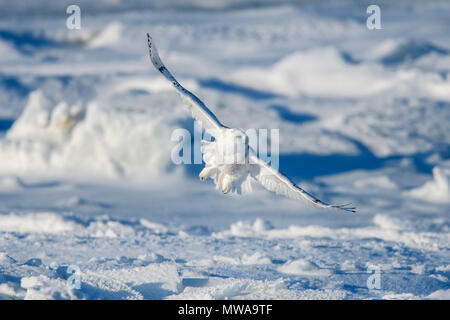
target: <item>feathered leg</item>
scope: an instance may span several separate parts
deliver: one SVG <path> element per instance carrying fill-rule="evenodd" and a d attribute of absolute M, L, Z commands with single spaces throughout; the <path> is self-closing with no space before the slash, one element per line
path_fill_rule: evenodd
<path fill-rule="evenodd" d="M 216 172 L 217 169 L 213 167 L 206 167 L 200 172 L 199 177 L 201 181 L 202 179 L 202 181 L 208 178 L 209 177 L 213 176 Z"/>
<path fill-rule="evenodd" d="M 222 190 L 223 193 L 226 194 L 230 192 L 232 187 L 232 183 L 231 179 L 229 175 L 224 175 L 223 179 L 222 180 L 221 186 Z"/>

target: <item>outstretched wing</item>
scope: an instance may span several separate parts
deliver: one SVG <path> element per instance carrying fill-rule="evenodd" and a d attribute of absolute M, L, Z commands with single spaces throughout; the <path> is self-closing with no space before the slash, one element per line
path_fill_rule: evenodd
<path fill-rule="evenodd" d="M 253 150 L 250 154 L 250 163 L 253 164 L 253 170 L 252 175 L 264 188 L 277 194 L 285 196 L 289 198 L 296 199 L 303 198 L 320 207 L 338 209 L 350 212 L 356 212 L 356 207 L 349 207 L 350 204 L 340 205 L 336 205 L 328 204 L 318 199 L 303 189 L 292 182 L 285 176 L 270 166 L 265 162 L 257 157 Z"/>
<path fill-rule="evenodd" d="M 155 67 L 167 80 L 171 82 L 182 98 L 183 102 L 188 106 L 192 113 L 193 118 L 197 120 L 197 121 L 201 121 L 203 126 L 206 130 L 211 129 L 216 129 L 225 128 L 216 117 L 206 106 L 201 100 L 192 93 L 180 85 L 178 81 L 175 78 L 169 71 L 162 62 L 159 56 L 155 45 L 149 33 L 147 33 L 147 37 L 148 43 L 149 53 L 151 61 Z"/>

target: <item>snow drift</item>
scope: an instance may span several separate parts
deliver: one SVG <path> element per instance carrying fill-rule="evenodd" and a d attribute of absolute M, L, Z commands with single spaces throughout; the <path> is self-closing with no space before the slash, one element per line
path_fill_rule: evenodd
<path fill-rule="evenodd" d="M 100 106 L 93 102 L 85 107 L 81 105 L 69 105 L 63 101 L 56 104 L 44 96 L 42 92 L 36 90 L 30 96 L 25 110 L 0 142 L 0 170 L 1 174 L 14 173 L 36 173 L 46 175 L 57 175 L 69 172 L 73 175 L 92 175 L 102 177 L 111 177 L 128 176 L 132 177 L 157 176 L 166 172 L 170 157 L 170 128 L 157 116 L 140 112 L 132 112 Z"/>
<path fill-rule="evenodd" d="M 408 194 L 419 199 L 421 199 L 432 202 L 441 203 L 450 203 L 450 168 L 446 167 L 439 167 L 437 166 L 433 168 L 433 180 L 427 182 L 423 185 L 408 192 Z"/>

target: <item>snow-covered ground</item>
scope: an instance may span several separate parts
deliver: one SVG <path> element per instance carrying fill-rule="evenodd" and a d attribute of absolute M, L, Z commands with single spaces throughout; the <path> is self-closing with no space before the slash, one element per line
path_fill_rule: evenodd
<path fill-rule="evenodd" d="M 81 30 L 66 29 L 65 1 L 37 1 L 27 8 L 18 2 L 0 1 L 0 276 L 0 297 L 8 299 L 424 299 L 450 299 L 450 62 L 449 3 L 445 1 L 380 1 L 382 30 L 367 30 L 367 1 L 328 2 L 280 1 L 281 5 L 252 7 L 253 1 L 179 1 L 131 2 L 105 1 L 81 1 Z M 339 203 L 351 201 L 359 208 L 356 214 L 325 210 L 273 195 L 257 187 L 251 195 L 222 195 L 210 181 L 198 181 L 199 165 L 173 165 L 171 158 L 173 129 L 180 128 L 194 129 L 193 122 L 176 93 L 149 64 L 145 33 L 151 33 L 165 62 L 185 86 L 200 96 L 224 124 L 238 128 L 280 128 L 280 170 L 321 199 Z M 366 285 L 379 275 L 379 290 Z"/>

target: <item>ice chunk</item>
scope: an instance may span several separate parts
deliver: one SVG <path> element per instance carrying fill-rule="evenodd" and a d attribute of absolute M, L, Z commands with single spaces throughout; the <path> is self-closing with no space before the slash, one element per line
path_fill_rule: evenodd
<path fill-rule="evenodd" d="M 287 263 L 281 266 L 276 269 L 280 272 L 287 274 L 307 276 L 325 276 L 330 275 L 330 271 L 326 269 L 321 269 L 318 265 L 313 262 L 309 261 L 305 259 L 299 259 Z"/>

